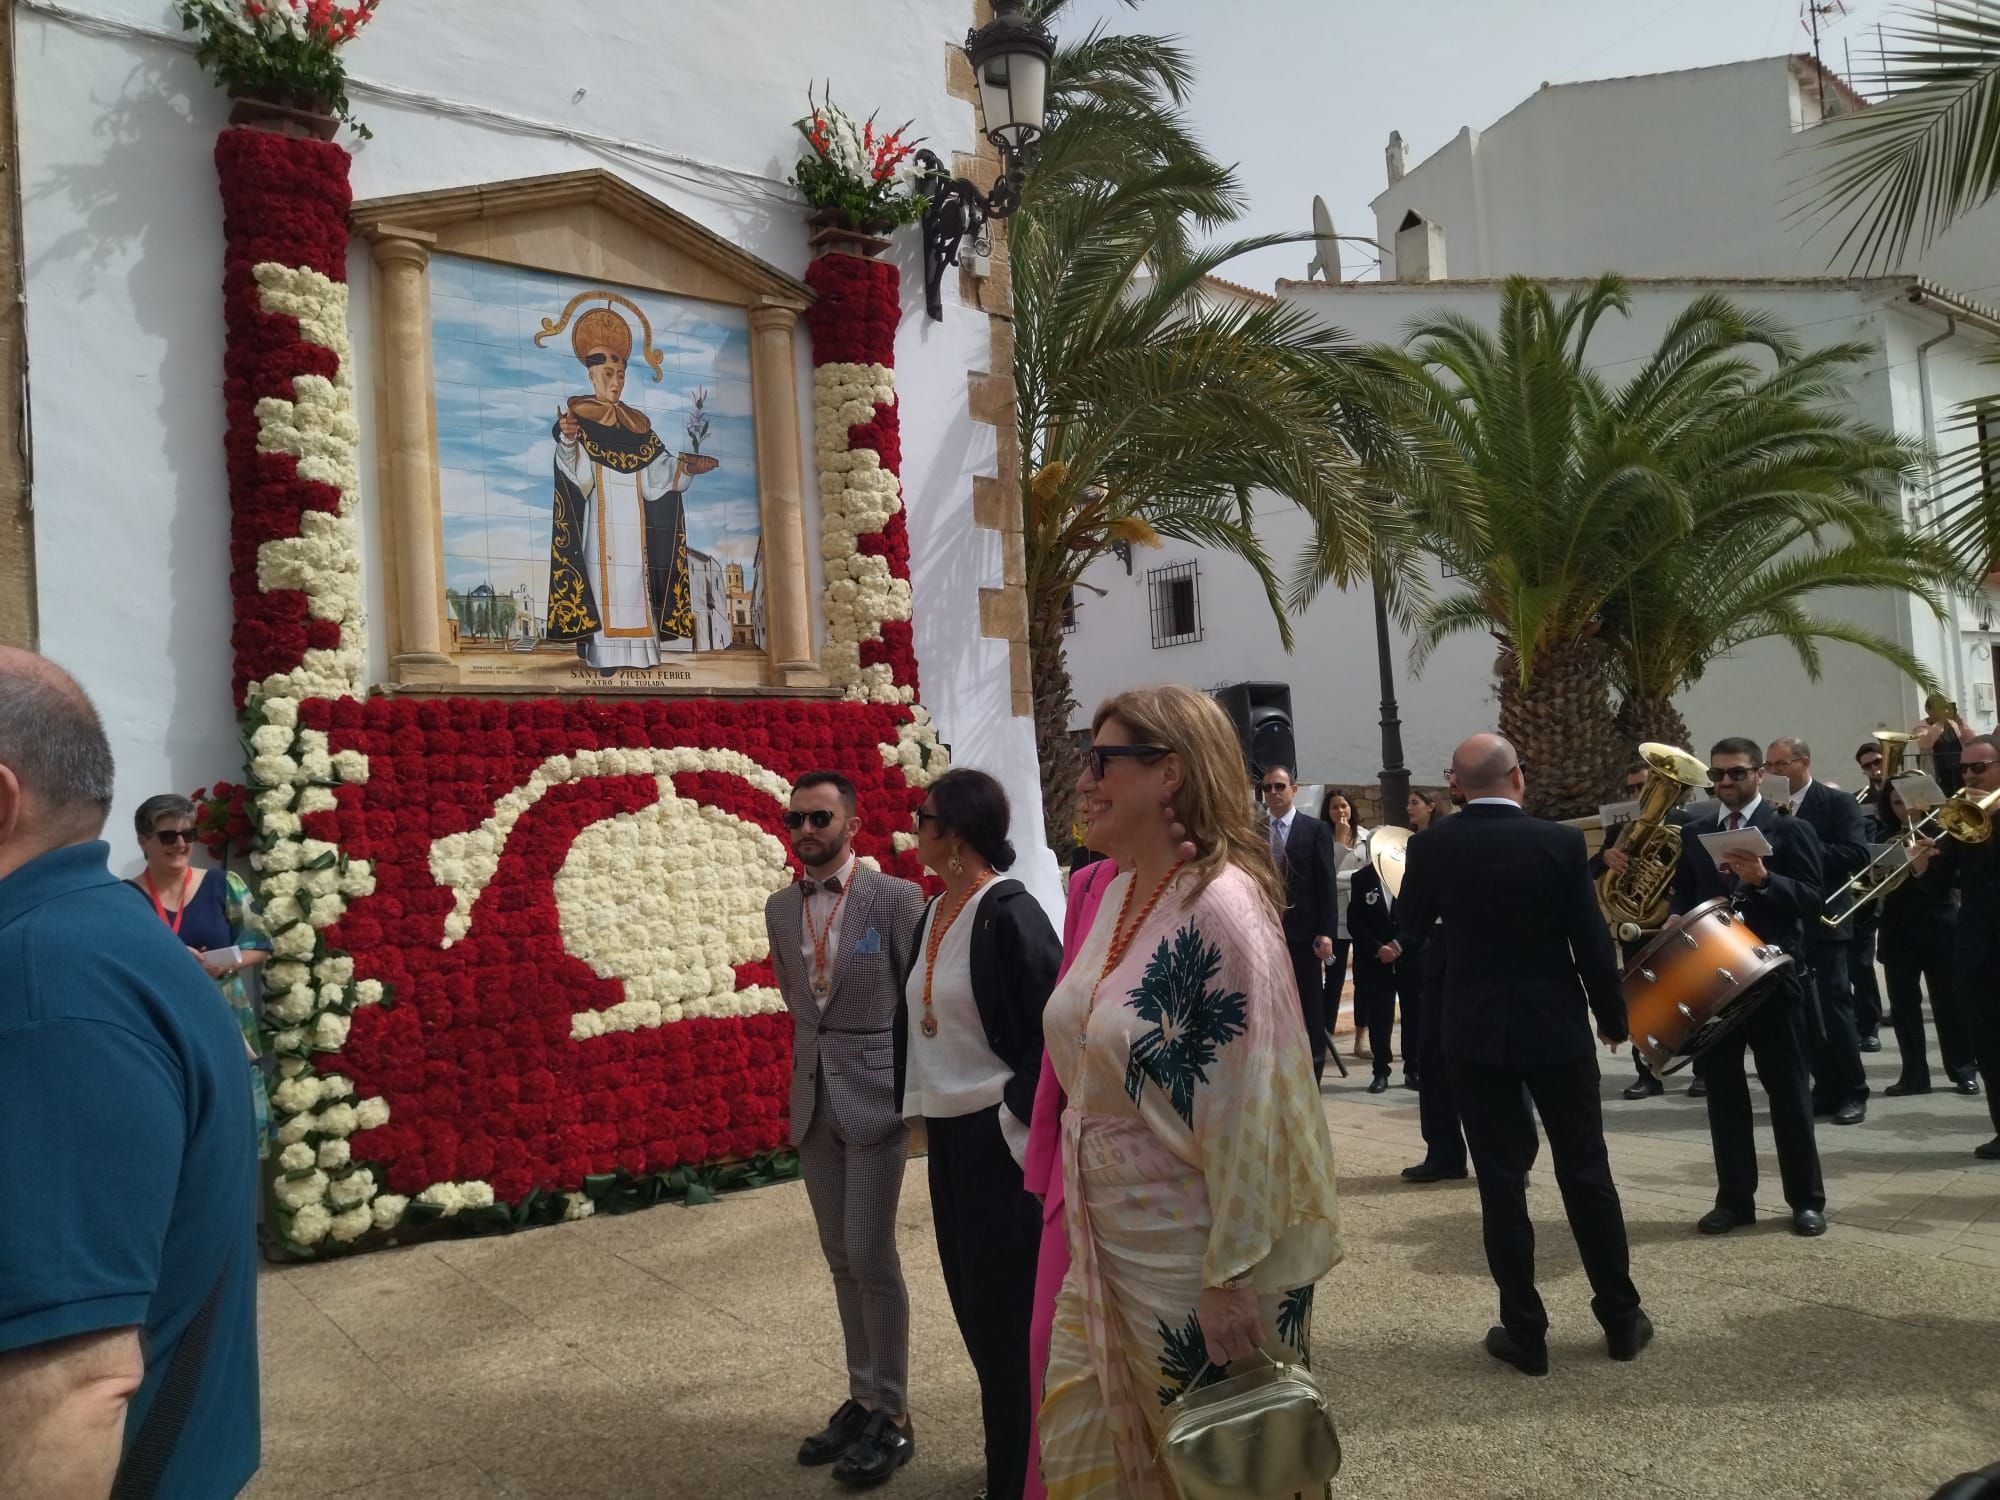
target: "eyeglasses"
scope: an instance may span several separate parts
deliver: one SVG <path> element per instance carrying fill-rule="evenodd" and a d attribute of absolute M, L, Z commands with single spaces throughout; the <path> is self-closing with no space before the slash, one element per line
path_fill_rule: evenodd
<path fill-rule="evenodd" d="M 1260 792 L 1267 795 L 1283 792 L 1290 788 L 1291 783 L 1269 782 L 1260 785 Z"/>
<path fill-rule="evenodd" d="M 1759 774 L 1762 768 L 1741 766 L 1725 768 L 1710 766 L 1707 771 L 1713 782 L 1727 781 L 1734 782 L 1745 781 Z"/>
<path fill-rule="evenodd" d="M 1154 745 L 1091 745 L 1085 753 L 1094 780 L 1102 781 L 1107 773 L 1109 762 L 1115 758 L 1128 758 L 1146 761 L 1155 760 L 1169 753 L 1167 747 Z"/>
<path fill-rule="evenodd" d="M 1770 769 L 1802 763 L 1803 759 L 1800 755 L 1771 760 L 1766 764 Z"/>
<path fill-rule="evenodd" d="M 1989 769 L 2000 763 L 2000 759 L 1989 758 L 1979 760 L 1961 759 L 1960 766 L 1961 772 L 1976 772 Z"/>
<path fill-rule="evenodd" d="M 932 811 L 920 809 L 913 814 L 913 824 L 920 831 L 926 821 L 937 823 L 941 826 L 943 822 L 941 816 Z"/>
<path fill-rule="evenodd" d="M 784 825 L 788 830 L 796 832 L 809 823 L 814 830 L 824 830 L 832 824 L 836 816 L 833 812 L 825 810 L 815 810 L 810 812 L 788 811 L 783 817 Z"/>
<path fill-rule="evenodd" d="M 1866 773 L 1871 775 L 1880 770 L 1883 763 L 1879 757 L 1872 757 L 1858 762 L 1859 767 Z"/>
<path fill-rule="evenodd" d="M 179 829 L 156 829 L 151 836 L 158 842 L 169 847 L 181 844 L 191 844 L 193 837 L 193 830 Z"/>

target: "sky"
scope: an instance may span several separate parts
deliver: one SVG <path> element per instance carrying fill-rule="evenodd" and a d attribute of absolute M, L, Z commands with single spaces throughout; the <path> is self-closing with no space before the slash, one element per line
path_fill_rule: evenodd
<path fill-rule="evenodd" d="M 1144 0 L 1133 10 L 1116 0 L 1078 0 L 1063 13 L 1061 31 L 1081 33 L 1100 20 L 1111 30 L 1180 36 L 1197 69 L 1189 114 L 1213 155 L 1237 166 L 1250 208 L 1228 236 L 1309 230 L 1313 195 L 1325 196 L 1338 233 L 1373 236 L 1371 200 L 1386 187 L 1384 151 L 1391 129 L 1402 132 L 1411 168 L 1466 127 L 1485 128 L 1541 86 L 1710 65 L 1812 49 L 1798 0 L 1371 0 Z M 1858 74 L 1871 68 L 1877 23 L 1892 23 L 1911 0 L 1847 0 L 1848 17 L 1822 29 L 1822 57 L 1835 72 L 1846 72 L 1845 43 Z M 1279 277 L 1303 278 L 1313 249 L 1301 244 L 1262 251 L 1230 263 L 1220 274 L 1265 290 Z M 1347 278 L 1373 277 L 1371 250 L 1350 243 L 1342 248 Z"/>
<path fill-rule="evenodd" d="M 558 321 L 572 296 L 603 284 L 439 254 L 430 267 L 441 503 L 447 587 L 464 594 L 482 582 L 507 595 L 526 583 L 535 613 L 543 612 L 548 584 L 555 418 L 567 396 L 591 394 L 567 327 L 536 346 L 542 320 Z M 620 309 L 635 337 L 623 400 L 645 411 L 669 451 L 685 451 L 692 397 L 702 391 L 710 429 L 699 446 L 719 464 L 693 480 L 684 499 L 689 548 L 744 565 L 750 582 L 759 531 L 747 316 L 741 309 L 612 285 L 645 311 L 662 364 L 657 382 L 643 361 L 641 331 L 627 309 Z"/>

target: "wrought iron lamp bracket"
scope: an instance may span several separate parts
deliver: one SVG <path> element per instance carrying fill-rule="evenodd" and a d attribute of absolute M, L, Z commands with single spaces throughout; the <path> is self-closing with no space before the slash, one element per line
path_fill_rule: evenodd
<path fill-rule="evenodd" d="M 924 248 L 924 271 L 927 315 L 934 321 L 943 321 L 942 285 L 945 269 L 958 264 L 961 251 L 969 238 L 975 254 L 990 253 L 989 221 L 1008 217 L 1019 207 L 1024 171 L 1018 160 L 1009 154 L 1004 173 L 986 193 L 967 177 L 952 177 L 936 153 L 922 148 L 912 158 L 919 170 L 917 190 L 925 203 L 921 223 Z"/>

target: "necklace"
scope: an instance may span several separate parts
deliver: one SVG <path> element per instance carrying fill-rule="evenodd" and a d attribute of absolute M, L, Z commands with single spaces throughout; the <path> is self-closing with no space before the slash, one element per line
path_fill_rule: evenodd
<path fill-rule="evenodd" d="M 825 1001 L 831 993 L 832 981 L 826 970 L 826 955 L 829 938 L 837 923 L 839 915 L 852 881 L 842 884 L 823 928 L 815 930 L 809 897 L 804 901 L 802 915 L 813 947 L 814 971 L 810 987 L 816 1000 Z"/>
<path fill-rule="evenodd" d="M 935 965 L 942 938 L 969 902 L 991 877 L 991 870 L 981 873 L 966 892 L 939 922 L 934 912 L 932 929 L 927 942 L 925 975 L 922 1002 L 921 1032 L 927 1038 L 936 1037 L 938 1026 L 932 1008 L 932 983 Z"/>
<path fill-rule="evenodd" d="M 169 925 L 171 930 L 176 936 L 180 934 L 190 891 L 193 883 L 194 873 L 191 867 L 185 872 L 178 906 L 170 917 L 165 909 L 163 901 L 153 882 L 150 871 L 144 874 L 145 888 L 155 911 L 161 920 Z"/>
<path fill-rule="evenodd" d="M 1156 885 L 1130 927 L 1126 928 L 1126 918 L 1136 894 L 1136 879 L 1128 888 L 1115 919 L 1111 943 L 1101 970 L 1091 989 L 1082 1028 L 1077 1035 L 1078 1047 L 1088 1047 L 1087 1030 L 1102 984 L 1116 968 L 1171 883 L 1184 866 L 1185 860 L 1177 860 Z"/>

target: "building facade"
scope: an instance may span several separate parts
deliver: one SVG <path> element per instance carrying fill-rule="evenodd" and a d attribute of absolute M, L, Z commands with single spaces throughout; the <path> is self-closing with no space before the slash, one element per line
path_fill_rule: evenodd
<path fill-rule="evenodd" d="M 1685 73 L 1545 89 L 1484 133 L 1468 131 L 1394 182 L 1375 205 L 1387 259 L 1382 282 L 1279 282 L 1277 296 L 1362 341 L 1400 342 L 1413 322 L 1447 310 L 1491 326 L 1506 273 L 1550 278 L 1560 294 L 1609 269 L 1633 279 L 1633 317 L 1600 323 L 1591 355 L 1610 380 L 1646 353 L 1689 300 L 1714 291 L 1776 318 L 1811 346 L 1858 340 L 1871 351 L 1848 396 L 1855 416 L 1949 452 L 1970 438 L 1954 428 L 1954 407 L 1994 392 L 2000 316 L 1974 295 L 1913 274 L 1851 279 L 1825 274 L 1824 253 L 1803 248 L 1804 231 L 1786 221 L 1784 193 L 1799 171 L 1796 136 L 1816 119 L 1818 76 L 1803 60 L 1782 58 Z M 1207 688 L 1245 679 L 1291 682 L 1303 780 L 1370 782 L 1381 762 L 1372 597 L 1326 590 L 1294 624 L 1298 646 L 1288 658 L 1247 566 L 1181 543 L 1092 567 L 1077 598 L 1071 660 L 1083 713 L 1104 693 L 1136 681 L 1171 679 Z M 1840 776 L 1854 747 L 1875 727 L 1906 727 L 1921 714 L 1922 689 L 1880 659 L 1839 643 L 1825 646 L 1823 680 L 1808 681 L 1789 647 L 1764 641 L 1718 663 L 1679 701 L 1699 746 L 1725 734 L 1803 735 L 1829 775 Z M 1852 593 L 1827 597 L 1818 608 L 1898 639 L 1933 671 L 1977 730 L 1995 727 L 1998 594 L 1989 589 L 1940 622 L 1917 599 Z M 1407 634 L 1391 623 L 1406 760 L 1418 785 L 1438 783 L 1453 744 L 1497 718 L 1493 641 L 1456 636 L 1412 669 Z M 1992 204 L 1947 236 L 1926 264 L 1956 265 L 1974 288 L 2000 286 L 2000 242 L 1979 229 L 1997 210 Z M 1258 505 L 1266 548 L 1283 569 L 1305 545 L 1309 529 L 1291 507 L 1268 495 Z M 1900 497 L 1911 523 L 1927 525 L 1934 507 L 1921 484 Z"/>

